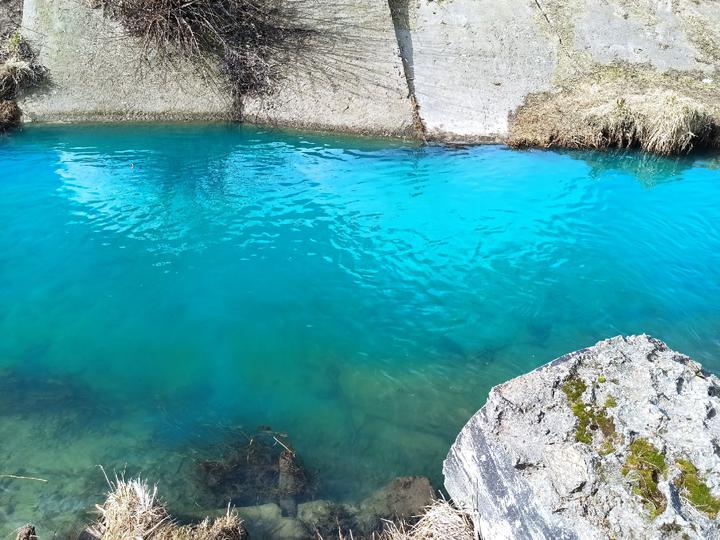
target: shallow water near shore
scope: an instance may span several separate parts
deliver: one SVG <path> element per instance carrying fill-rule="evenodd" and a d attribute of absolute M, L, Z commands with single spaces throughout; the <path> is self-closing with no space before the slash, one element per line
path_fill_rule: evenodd
<path fill-rule="evenodd" d="M 0 539 L 28 521 L 60 535 L 84 519 L 107 488 L 99 466 L 156 481 L 174 513 L 190 516 L 203 512 L 188 473 L 197 457 L 262 424 L 287 434 L 307 466 L 317 473 L 316 497 L 355 501 L 398 475 L 423 474 L 440 487 L 442 460 L 458 431 L 483 402 L 490 387 L 562 355 L 617 334 L 650 333 L 718 373 L 720 363 L 720 160 L 708 157 L 668 160 L 629 154 L 521 152 L 498 146 L 456 148 L 290 133 L 224 125 L 99 125 L 95 126 L 32 126 L 0 143 L 0 473 L 37 477 L 48 482 L 0 478 Z"/>

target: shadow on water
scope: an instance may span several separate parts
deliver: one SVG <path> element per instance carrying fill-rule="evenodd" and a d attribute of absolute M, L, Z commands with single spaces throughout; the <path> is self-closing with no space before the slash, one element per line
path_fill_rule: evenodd
<path fill-rule="evenodd" d="M 83 431 L 102 424 L 118 412 L 117 407 L 113 407 L 109 402 L 86 385 L 79 384 L 80 378 L 67 374 L 47 376 L 38 375 L 30 370 L 5 368 L 0 370 L 0 409 L 4 416 L 14 416 L 27 418 L 38 416 L 44 418 L 55 417 L 56 437 L 73 437 L 75 431 Z"/>

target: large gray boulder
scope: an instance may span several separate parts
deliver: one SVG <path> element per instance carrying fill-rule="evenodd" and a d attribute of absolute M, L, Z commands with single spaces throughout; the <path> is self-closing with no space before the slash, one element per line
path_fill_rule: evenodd
<path fill-rule="evenodd" d="M 445 487 L 455 502 L 473 515 L 479 534 L 486 539 L 684 538 L 699 539 L 720 538 L 720 403 L 720 381 L 688 357 L 669 349 L 663 342 L 644 335 L 605 340 L 590 348 L 568 354 L 534 371 L 493 388 L 484 407 L 463 428 L 444 462 Z"/>

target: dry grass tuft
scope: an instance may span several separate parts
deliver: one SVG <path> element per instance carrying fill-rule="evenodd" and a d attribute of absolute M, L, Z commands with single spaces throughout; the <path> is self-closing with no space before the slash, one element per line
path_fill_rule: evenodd
<path fill-rule="evenodd" d="M 211 520 L 207 519 L 197 525 L 179 526 L 170 526 L 160 529 L 156 534 L 152 536 L 152 540 L 244 540 L 248 538 L 247 533 L 235 511 L 228 509 L 227 515 Z"/>
<path fill-rule="evenodd" d="M 33 84 L 38 81 L 38 76 L 30 62 L 16 57 L 10 57 L 4 63 L 0 65 L 0 96 L 10 100 L 15 97 L 19 88 Z"/>
<path fill-rule="evenodd" d="M 157 499 L 157 487 L 150 488 L 145 480 L 136 479 L 127 481 L 117 477 L 115 482 L 110 484 L 111 489 L 104 504 L 96 506 L 101 516 L 96 524 L 87 531 L 98 538 L 108 539 L 135 538 L 150 538 L 164 524 L 170 523 L 171 519 L 165 508 Z"/>
<path fill-rule="evenodd" d="M 474 526 L 468 515 L 454 507 L 450 502 L 440 499 L 433 502 L 414 525 L 409 526 L 403 522 L 398 523 L 388 522 L 378 540 L 475 540 Z"/>
<path fill-rule="evenodd" d="M 96 506 L 100 516 L 95 524 L 87 528 L 83 537 L 106 540 L 124 540 L 128 539 L 157 540 L 242 540 L 248 537 L 241 520 L 235 511 L 229 508 L 226 514 L 212 521 L 208 519 L 197 525 L 179 526 L 174 522 L 164 506 L 158 499 L 156 486 L 150 487 L 146 481 L 137 479 L 127 481 L 121 478 L 116 478 L 115 482 L 109 482 L 111 489 L 104 504 Z"/>
<path fill-rule="evenodd" d="M 205 75 L 223 74 L 233 95 L 261 94 L 270 90 L 272 81 L 279 75 L 278 67 L 303 48 L 306 39 L 314 33 L 306 27 L 297 9 L 302 4 L 301 0 L 290 2 L 279 0 L 104 0 L 105 11 L 121 22 L 128 33 L 143 40 L 145 57 L 172 61 L 179 56 L 192 61 L 204 68 Z"/>
<path fill-rule="evenodd" d="M 39 85 L 46 75 L 46 70 L 38 63 L 36 55 L 29 44 L 16 32 L 10 36 L 0 48 L 0 86 L 0 99 L 10 100 L 16 98 L 19 90 L 23 88 L 29 88 Z"/>
<path fill-rule="evenodd" d="M 657 155 L 673 155 L 686 154 L 694 150 L 720 148 L 720 99 L 712 86 L 691 79 L 649 73 L 634 77 L 616 68 L 589 78 L 569 82 L 560 92 L 531 95 L 511 121 L 509 144 L 514 147 L 573 148 L 607 149 L 612 148 L 637 148 Z"/>
<path fill-rule="evenodd" d="M 20 123 L 22 114 L 20 109 L 16 102 L 12 100 L 0 100 L 0 133 L 18 126 Z"/>

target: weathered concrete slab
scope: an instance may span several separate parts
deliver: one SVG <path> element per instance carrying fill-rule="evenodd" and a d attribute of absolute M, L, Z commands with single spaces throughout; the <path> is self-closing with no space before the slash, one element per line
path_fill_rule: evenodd
<path fill-rule="evenodd" d="M 173 69 L 144 63 L 139 44 L 127 38 L 119 25 L 105 18 L 101 9 L 91 9 L 80 0 L 25 0 L 21 33 L 38 49 L 40 62 L 48 69 L 51 84 L 46 91 L 35 93 L 20 101 L 25 116 L 34 121 L 67 121 L 148 120 L 162 119 L 173 120 L 209 119 L 224 118 L 231 104 L 230 100 L 199 77 L 194 66 L 181 62 Z"/>
<path fill-rule="evenodd" d="M 311 50 L 302 63 L 289 67 L 276 93 L 264 99 L 245 100 L 244 115 L 248 121 L 314 129 L 336 129 L 355 133 L 414 136 L 413 111 L 387 0 L 324 0 L 316 4 L 318 27 L 332 37 L 329 43 L 313 54 Z"/>
<path fill-rule="evenodd" d="M 501 2 L 490 0 L 319 0 L 302 5 L 316 11 L 317 27 L 336 37 L 299 62 L 286 66 L 275 93 L 262 99 L 244 99 L 243 115 L 247 121 L 284 126 L 391 135 L 416 136 L 421 123 L 430 139 L 464 142 L 505 141 L 513 114 L 529 95 L 556 90 L 569 82 L 592 76 L 600 67 L 622 63 L 624 73 L 634 70 L 691 73 L 714 84 L 720 64 L 720 5 L 716 0 L 510 0 Z M 53 84 L 48 92 L 27 97 L 20 105 L 31 120 L 167 119 L 224 119 L 231 106 L 230 99 L 215 86 L 207 84 L 192 65 L 180 64 L 174 69 L 149 64 L 138 70 L 140 53 L 137 41 L 127 38 L 119 27 L 80 0 L 26 0 L 22 32 L 40 48 L 40 59 L 49 69 Z"/>
<path fill-rule="evenodd" d="M 143 63 L 138 41 L 127 37 L 117 23 L 104 17 L 102 12 L 76 0 L 25 0 L 22 32 L 39 49 L 41 62 L 49 69 L 52 85 L 48 91 L 26 97 L 20 105 L 31 120 L 48 121 L 83 121 L 133 119 L 154 119 L 173 120 L 226 118 L 232 104 L 230 98 L 216 86 L 203 79 L 195 67 L 181 61 L 173 68 L 155 63 Z M 251 121 L 287 126 L 393 135 L 412 133 L 412 111 L 388 6 L 381 0 L 364 0 L 360 2 L 317 2 L 318 25 L 330 20 L 337 35 L 331 47 L 325 47 L 301 64 L 286 66 L 276 92 L 262 99 L 246 100 L 243 109 L 244 117 Z"/>
<path fill-rule="evenodd" d="M 633 64 L 648 64 L 660 70 L 696 70 L 705 67 L 696 60 L 700 53 L 692 44 L 685 31 L 682 20 L 673 10 L 673 2 L 641 1 L 625 7 L 622 2 L 613 2 L 599 3 L 586 0 L 579 11 L 575 22 L 573 47 L 579 51 L 589 54 L 593 60 L 605 64 L 621 61 Z"/>
<path fill-rule="evenodd" d="M 594 73 L 599 65 L 623 64 L 627 68 L 691 71 L 704 78 L 714 73 L 720 64 L 720 4 L 709 0 L 678 0 L 674 2 L 651 0 L 518 0 L 495 2 L 488 0 L 408 0 L 408 30 L 403 50 L 414 75 L 414 87 L 421 117 L 431 138 L 462 141 L 504 140 L 508 132 L 509 118 L 530 94 L 561 88 L 565 81 Z"/>
<path fill-rule="evenodd" d="M 431 138 L 445 140 L 476 141 L 502 139 L 508 132 L 508 114 L 519 106 L 528 94 L 549 89 L 556 64 L 556 45 L 552 37 L 543 33 L 536 9 L 530 0 L 500 2 L 492 0 L 445 0 L 441 2 L 425 0 L 410 0 L 409 12 L 410 40 L 408 62 L 413 66 L 415 90 L 421 117 Z"/>

